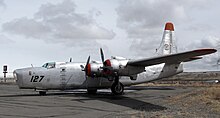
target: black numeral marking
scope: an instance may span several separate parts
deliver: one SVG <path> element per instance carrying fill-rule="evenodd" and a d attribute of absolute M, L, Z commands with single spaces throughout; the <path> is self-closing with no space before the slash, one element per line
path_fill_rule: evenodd
<path fill-rule="evenodd" d="M 35 76 L 33 82 L 38 82 L 38 80 L 39 76 Z"/>
<path fill-rule="evenodd" d="M 32 76 L 30 82 L 41 82 L 43 80 L 44 76 Z"/>
<path fill-rule="evenodd" d="M 31 81 L 29 82 L 32 82 L 34 77 L 33 75 L 31 78 Z"/>
<path fill-rule="evenodd" d="M 41 82 L 43 80 L 44 76 L 40 76 L 40 78 L 39 82 Z"/>

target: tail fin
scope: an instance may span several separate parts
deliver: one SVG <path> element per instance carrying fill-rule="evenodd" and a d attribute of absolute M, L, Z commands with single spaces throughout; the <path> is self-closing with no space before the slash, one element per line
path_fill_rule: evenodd
<path fill-rule="evenodd" d="M 177 51 L 176 46 L 174 40 L 174 26 L 171 22 L 167 22 L 165 26 L 164 32 L 163 35 L 161 44 L 159 48 L 160 48 L 160 53 L 163 55 L 168 55 L 174 53 L 178 52 Z"/>

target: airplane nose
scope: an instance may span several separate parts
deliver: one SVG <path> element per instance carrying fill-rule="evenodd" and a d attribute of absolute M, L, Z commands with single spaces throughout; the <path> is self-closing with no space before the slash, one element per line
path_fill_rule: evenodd
<path fill-rule="evenodd" d="M 14 70 L 13 74 L 18 74 L 19 70 L 17 69 L 15 70 Z"/>
<path fill-rule="evenodd" d="M 16 69 L 13 73 L 14 77 L 16 80 L 17 85 L 21 88 L 23 87 L 23 77 L 25 69 Z"/>
<path fill-rule="evenodd" d="M 17 74 L 18 74 L 17 70 L 14 70 L 13 75 L 15 80 L 17 81 Z"/>
<path fill-rule="evenodd" d="M 15 80 L 17 81 L 17 75 L 15 70 L 13 73 L 13 75 Z"/>
<path fill-rule="evenodd" d="M 13 75 L 16 81 L 19 81 L 20 78 L 22 78 L 22 70 L 17 69 L 17 71 L 16 69 L 13 73 Z"/>

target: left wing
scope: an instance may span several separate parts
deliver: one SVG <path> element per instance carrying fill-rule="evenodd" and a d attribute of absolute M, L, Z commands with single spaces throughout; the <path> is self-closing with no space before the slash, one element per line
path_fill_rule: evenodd
<path fill-rule="evenodd" d="M 163 63 L 171 63 L 169 64 L 176 63 L 185 62 L 194 60 L 199 59 L 200 59 L 202 58 L 197 56 L 200 56 L 205 55 L 213 53 L 217 51 L 216 49 L 200 49 L 196 50 L 190 51 L 185 52 L 172 54 L 168 55 L 158 56 L 159 57 L 148 58 L 136 60 L 132 60 L 128 61 L 127 65 L 136 66 L 149 66 L 158 64 Z"/>

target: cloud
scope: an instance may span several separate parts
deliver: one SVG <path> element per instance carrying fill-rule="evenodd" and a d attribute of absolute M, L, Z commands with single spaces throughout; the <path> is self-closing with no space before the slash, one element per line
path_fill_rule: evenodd
<path fill-rule="evenodd" d="M 193 49 L 202 48 L 213 48 L 220 49 L 220 38 L 216 36 L 207 36 L 202 39 L 200 40 L 194 40 L 190 45 L 186 46 L 190 49 L 195 48 Z"/>
<path fill-rule="evenodd" d="M 5 5 L 4 0 L 0 0 L 0 7 L 4 7 Z"/>
<path fill-rule="evenodd" d="M 131 52 L 140 57 L 152 56 L 155 52 L 155 49 L 159 46 L 162 36 L 164 25 L 166 22 L 170 21 L 179 27 L 183 26 L 182 27 L 184 30 L 189 29 L 195 31 L 199 34 L 205 32 L 207 28 L 210 29 L 214 29 L 211 26 L 200 22 L 196 23 L 193 22 L 194 18 L 191 15 L 192 12 L 196 13 L 200 12 L 204 12 L 206 9 L 210 7 L 213 1 L 203 0 L 183 0 L 185 1 L 176 0 L 121 0 L 118 7 L 116 11 L 118 15 L 117 26 L 122 29 L 126 32 L 128 38 L 133 39 L 133 41 L 130 47 Z M 189 45 L 186 46 L 186 49 L 190 50 L 200 48 L 217 48 L 216 44 L 219 44 L 220 39 L 217 37 L 210 36 L 200 40 L 196 40 Z M 187 64 L 186 68 L 210 68 L 210 66 L 216 63 L 218 59 L 218 53 L 216 53 L 211 55 L 205 56 L 204 59 L 197 61 L 192 64 Z M 193 35 L 192 33 L 188 35 Z M 185 40 L 189 41 L 190 39 Z M 187 25 L 182 25 L 185 24 Z"/>
<path fill-rule="evenodd" d="M 0 0 L 0 8 L 1 12 L 5 7 L 6 9 L 6 5 L 4 1 L 5 0 Z"/>
<path fill-rule="evenodd" d="M 172 2 L 165 0 L 134 0 L 136 1 L 130 0 L 122 0 L 119 6 L 116 10 L 118 15 L 117 26 L 122 29 L 126 31 L 128 38 L 134 39 L 133 40 L 133 42 L 131 46 L 130 45 L 130 50 L 137 55 L 147 56 L 152 56 L 152 53 L 154 53 L 156 48 L 159 46 L 162 35 L 163 32 L 161 32 L 164 27 L 165 22 L 170 21 L 172 21 L 176 23 L 178 21 L 182 21 L 186 20 L 186 15 L 185 10 L 183 6 L 177 2 Z"/>
<path fill-rule="evenodd" d="M 0 43 L 1 41 L 0 45 L 2 45 L 14 43 L 14 41 L 10 39 L 6 36 L 2 34 L 0 34 Z"/>
<path fill-rule="evenodd" d="M 161 37 L 154 36 L 154 37 L 142 39 L 136 39 L 132 41 L 132 43 L 130 47 L 130 49 L 136 57 L 150 57 L 154 55 L 155 57 L 156 53 L 156 48 L 158 48 L 160 43 L 160 40 L 157 40 Z"/>
<path fill-rule="evenodd" d="M 130 38 L 140 38 L 145 37 L 149 35 L 149 33 L 153 34 L 157 34 L 157 30 L 163 26 L 165 22 L 170 21 L 175 22 L 175 24 L 188 21 L 189 23 L 189 18 L 188 14 L 190 10 L 195 9 L 202 9 L 208 6 L 210 6 L 206 3 L 211 1 L 205 0 L 186 0 L 184 1 L 174 0 L 126 0 L 121 0 L 119 6 L 116 10 L 118 15 L 118 19 L 117 26 L 125 30 Z"/>
<path fill-rule="evenodd" d="M 164 26 L 166 22 L 170 21 L 174 23 L 176 25 L 181 24 L 187 22 L 187 24 L 190 24 L 191 20 L 192 20 L 189 14 L 193 9 L 200 10 L 207 8 L 207 2 L 211 2 L 207 0 L 200 0 L 202 1 L 196 0 L 186 0 L 184 1 L 174 0 L 126 0 L 121 0 L 118 7 L 116 9 L 118 16 L 117 22 L 117 26 L 122 29 L 127 33 L 127 37 L 134 40 L 130 48 L 132 52 L 136 53 L 143 56 L 146 55 L 146 51 L 150 52 L 151 53 L 155 52 L 155 49 L 159 46 L 162 36 Z"/>
<path fill-rule="evenodd" d="M 190 48 L 187 50 L 191 50 L 192 48 L 196 49 L 201 48 L 214 48 L 218 50 L 216 53 L 202 57 L 204 58 L 195 62 L 197 63 L 191 63 L 186 65 L 187 70 L 192 70 L 197 69 L 198 71 L 198 69 L 202 70 L 209 69 L 213 70 L 217 69 L 213 67 L 216 67 L 219 59 L 220 59 L 219 54 L 219 52 L 218 52 L 220 48 L 220 38 L 215 36 L 208 36 L 204 38 L 203 39 L 192 42 L 189 46 L 186 47 Z"/>
<path fill-rule="evenodd" d="M 119 28 L 125 29 L 127 33 L 129 38 L 142 38 L 148 36 L 149 34 L 154 35 L 159 33 L 155 33 L 158 32 L 159 28 L 164 25 L 165 22 L 170 21 L 177 23 L 177 22 L 186 20 L 187 14 L 185 13 L 185 9 L 183 5 L 178 2 L 174 1 L 164 0 L 125 0 L 121 1 L 119 6 L 116 10 L 119 17 L 118 18 L 118 22 L 117 24 Z"/>
<path fill-rule="evenodd" d="M 53 4 L 49 3 L 42 5 L 39 9 L 34 15 L 34 18 L 26 18 L 28 17 L 18 18 L 13 20 L 2 25 L 3 31 L 10 33 L 21 35 L 22 35 L 28 38 L 31 38 L 43 40 L 50 43 L 63 43 L 67 45 L 78 44 L 93 44 L 98 40 L 108 40 L 114 38 L 115 34 L 114 32 L 103 27 L 98 24 L 93 17 L 89 13 L 85 14 L 79 13 L 76 12 L 76 7 L 75 3 L 70 0 L 65 0 L 62 2 L 57 4 Z"/>
<path fill-rule="evenodd" d="M 45 25 L 41 22 L 36 21 L 32 19 L 29 19 L 25 17 L 22 18 L 16 19 L 14 19 L 14 20 L 7 23 L 4 23 L 3 26 L 3 31 L 6 31 L 10 33 L 23 35 L 29 38 L 31 37 L 32 38 L 43 38 L 47 36 L 50 32 L 51 29 Z"/>

